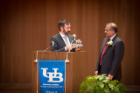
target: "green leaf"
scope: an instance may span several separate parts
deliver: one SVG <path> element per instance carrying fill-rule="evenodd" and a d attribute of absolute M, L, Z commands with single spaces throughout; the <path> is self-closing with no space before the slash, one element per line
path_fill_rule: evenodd
<path fill-rule="evenodd" d="M 109 87 L 111 88 L 112 91 L 114 89 L 114 85 L 110 84 L 109 83 Z"/>
<path fill-rule="evenodd" d="M 90 91 L 89 93 L 94 93 L 94 91 Z"/>
<path fill-rule="evenodd" d="M 98 78 L 100 79 L 99 80 L 101 81 L 105 78 L 102 76 Z"/>
<path fill-rule="evenodd" d="M 94 93 L 104 93 L 103 89 L 96 89 L 98 90 Z"/>
<path fill-rule="evenodd" d="M 102 88 L 104 88 L 104 84 L 100 82 L 99 84 L 100 88 L 104 89 Z"/>
<path fill-rule="evenodd" d="M 115 80 L 109 81 L 107 76 L 105 75 L 107 74 L 102 74 L 104 75 L 92 76 L 91 75 L 85 78 L 87 79 L 80 84 L 80 88 L 79 93 L 87 93 L 87 91 L 90 93 L 124 93 L 122 92 L 127 89 L 125 87 L 124 84 L 118 82 L 120 81 Z"/>
<path fill-rule="evenodd" d="M 113 91 L 117 93 L 119 92 L 119 88 L 117 87 L 115 87 Z"/>
<path fill-rule="evenodd" d="M 90 75 L 85 78 L 86 79 L 87 79 L 91 77 L 91 75 Z"/>
<path fill-rule="evenodd" d="M 109 80 L 109 78 L 107 77 L 104 78 L 107 80 Z"/>
<path fill-rule="evenodd" d="M 110 81 L 107 79 L 108 80 L 103 80 L 102 82 L 106 83 Z"/>
<path fill-rule="evenodd" d="M 114 80 L 110 82 L 115 86 L 120 83 L 119 82 L 118 80 Z"/>
<path fill-rule="evenodd" d="M 94 76 L 93 78 L 97 81 L 100 77 L 99 74 L 98 76 Z"/>
<path fill-rule="evenodd" d="M 108 89 L 104 89 L 104 92 L 106 93 L 110 93 L 112 92 Z"/>

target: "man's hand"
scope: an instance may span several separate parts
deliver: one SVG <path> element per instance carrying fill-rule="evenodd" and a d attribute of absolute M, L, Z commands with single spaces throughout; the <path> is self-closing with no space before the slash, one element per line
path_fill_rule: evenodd
<path fill-rule="evenodd" d="M 81 47 L 76 47 L 75 51 L 77 51 L 81 50 Z"/>
<path fill-rule="evenodd" d="M 97 76 L 98 75 L 98 71 L 95 71 L 95 75 Z"/>
<path fill-rule="evenodd" d="M 66 50 L 72 50 L 74 47 L 73 48 L 71 43 L 70 45 L 66 46 Z"/>
<path fill-rule="evenodd" d="M 114 75 L 108 74 L 108 77 L 110 81 L 113 79 Z"/>

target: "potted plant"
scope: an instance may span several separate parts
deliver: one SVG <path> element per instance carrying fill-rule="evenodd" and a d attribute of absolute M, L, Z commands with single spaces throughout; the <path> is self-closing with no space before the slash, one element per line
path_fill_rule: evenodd
<path fill-rule="evenodd" d="M 109 81 L 108 76 L 107 78 L 106 74 L 102 74 L 104 75 L 93 76 L 89 75 L 91 76 L 86 77 L 86 81 L 84 81 L 80 84 L 80 88 L 79 93 L 124 93 L 124 90 L 126 90 L 126 86 L 125 88 L 124 84 L 118 82 L 120 81 L 116 80 Z"/>

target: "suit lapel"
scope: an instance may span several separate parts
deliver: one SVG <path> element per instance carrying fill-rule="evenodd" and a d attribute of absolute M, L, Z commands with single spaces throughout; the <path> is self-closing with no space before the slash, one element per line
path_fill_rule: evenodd
<path fill-rule="evenodd" d="M 102 46 L 101 47 L 101 54 L 102 52 L 102 51 L 108 39 L 107 37 L 103 42 Z"/>
<path fill-rule="evenodd" d="M 113 39 L 112 42 L 113 40 L 113 44 L 114 42 L 118 36 L 117 33 L 116 35 Z"/>
<path fill-rule="evenodd" d="M 72 39 L 69 34 L 68 37 L 71 45 Z"/>
<path fill-rule="evenodd" d="M 107 47 L 104 53 L 105 54 L 110 46 L 107 46 Z M 113 44 L 115 40 L 117 36 L 117 35 L 113 38 L 112 42 L 113 40 Z"/>
<path fill-rule="evenodd" d="M 103 55 L 105 54 L 110 46 L 107 46 L 107 47 Z"/>
<path fill-rule="evenodd" d="M 60 34 L 59 32 L 58 36 L 60 40 L 58 41 L 60 41 L 62 45 L 66 46 L 66 45 L 63 39 Z"/>

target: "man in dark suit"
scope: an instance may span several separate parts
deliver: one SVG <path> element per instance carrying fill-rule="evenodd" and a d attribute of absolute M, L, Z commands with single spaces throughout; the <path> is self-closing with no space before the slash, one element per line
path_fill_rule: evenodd
<path fill-rule="evenodd" d="M 71 52 L 74 52 L 81 49 L 77 47 L 76 48 L 72 47 L 72 43 L 74 39 L 74 37 L 70 35 L 69 34 L 70 30 L 71 32 L 71 26 L 69 22 L 67 20 L 63 19 L 64 20 L 60 20 L 58 23 L 58 27 L 60 32 L 54 36 L 52 37 L 51 38 L 51 43 L 53 41 L 54 42 L 54 46 L 52 48 L 51 46 L 51 51 L 61 52 L 65 52 L 69 50 L 71 50 Z"/>
<path fill-rule="evenodd" d="M 117 34 L 118 31 L 117 26 L 115 23 L 107 23 L 105 29 L 106 39 L 105 37 L 102 43 L 98 59 L 97 64 L 95 70 L 95 75 L 103 74 L 107 74 L 107 75 L 110 81 L 111 80 L 119 80 L 120 82 L 121 76 L 121 72 L 122 74 L 121 70 L 122 70 L 121 66 L 121 62 L 123 58 L 124 52 L 124 44 L 122 40 L 121 40 Z"/>

